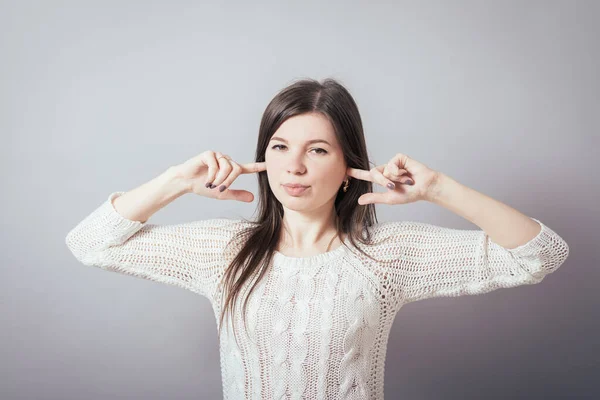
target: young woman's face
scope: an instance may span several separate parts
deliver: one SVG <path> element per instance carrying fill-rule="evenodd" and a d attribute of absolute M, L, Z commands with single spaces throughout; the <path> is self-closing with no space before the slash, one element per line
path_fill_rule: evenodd
<path fill-rule="evenodd" d="M 346 177 L 346 166 L 341 147 L 337 140 L 333 126 L 325 116 L 319 113 L 309 113 L 292 117 L 286 120 L 273 135 L 267 147 L 265 155 L 266 168 L 269 184 L 276 198 L 281 202 L 284 207 L 298 211 L 307 211 L 318 208 L 329 202 L 333 202 L 341 185 Z M 309 186 L 299 193 L 283 186 L 287 184 L 299 184 Z"/>

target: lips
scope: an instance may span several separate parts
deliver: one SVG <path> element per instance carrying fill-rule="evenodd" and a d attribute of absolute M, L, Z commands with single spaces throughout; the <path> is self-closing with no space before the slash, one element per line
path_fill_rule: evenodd
<path fill-rule="evenodd" d="M 289 195 L 294 196 L 300 196 L 307 191 L 310 187 L 306 187 L 301 185 L 300 186 L 292 187 L 288 185 L 283 185 L 284 189 Z"/>
<path fill-rule="evenodd" d="M 282 186 L 285 186 L 291 188 L 306 188 L 309 186 L 297 184 L 285 184 Z"/>

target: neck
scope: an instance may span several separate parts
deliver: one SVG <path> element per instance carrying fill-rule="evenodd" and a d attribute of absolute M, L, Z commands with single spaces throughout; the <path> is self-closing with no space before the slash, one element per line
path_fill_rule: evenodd
<path fill-rule="evenodd" d="M 293 252 L 301 253 L 320 252 L 328 252 L 334 245 L 336 239 L 342 240 L 337 233 L 337 224 L 338 218 L 335 213 L 324 222 L 316 222 L 308 218 L 304 218 L 297 214 L 288 219 L 284 217 L 280 236 L 279 249 L 289 249 Z"/>

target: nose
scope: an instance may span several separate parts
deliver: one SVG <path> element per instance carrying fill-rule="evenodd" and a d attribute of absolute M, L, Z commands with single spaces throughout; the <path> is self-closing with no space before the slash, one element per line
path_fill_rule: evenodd
<path fill-rule="evenodd" d="M 288 173 L 297 174 L 301 174 L 305 172 L 305 166 L 303 162 L 303 157 L 302 153 L 299 154 L 295 154 L 290 152 L 289 155 L 288 159 L 287 168 Z"/>

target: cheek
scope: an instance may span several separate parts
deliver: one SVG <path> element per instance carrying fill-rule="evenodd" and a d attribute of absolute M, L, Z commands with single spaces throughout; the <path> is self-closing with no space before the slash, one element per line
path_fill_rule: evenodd
<path fill-rule="evenodd" d="M 266 170 L 264 171 L 268 174 L 266 175 L 270 177 L 274 176 L 274 172 L 278 169 L 277 168 L 272 162 L 266 161 L 265 162 Z"/>
<path fill-rule="evenodd" d="M 322 174 L 319 175 L 314 181 L 317 186 L 319 191 L 324 193 L 335 192 L 341 183 L 340 183 L 343 178 L 333 167 L 331 169 Z"/>
<path fill-rule="evenodd" d="M 272 158 L 268 159 L 266 157 L 265 161 L 266 169 L 267 174 L 269 174 L 273 176 L 277 176 L 277 174 L 284 170 L 285 166 L 283 162 L 282 162 L 276 158 Z"/>

